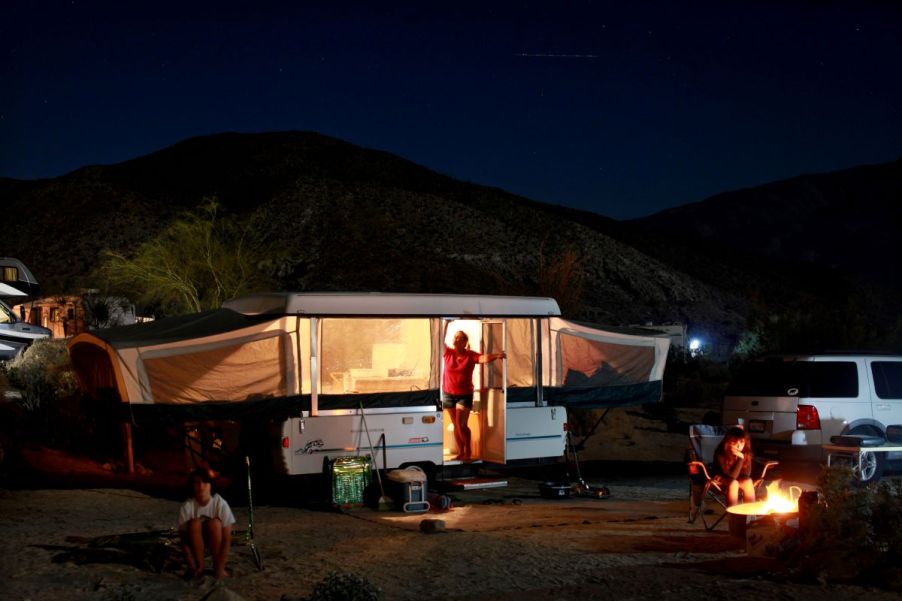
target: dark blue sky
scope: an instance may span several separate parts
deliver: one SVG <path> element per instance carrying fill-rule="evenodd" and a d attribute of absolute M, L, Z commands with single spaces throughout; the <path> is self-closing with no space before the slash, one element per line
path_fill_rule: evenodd
<path fill-rule="evenodd" d="M 639 216 L 722 192 L 802 174 L 902 158 L 902 3 L 869 1 L 741 2 L 728 0 L 680 2 L 368 2 L 129 2 L 13 0 L 4 4 L 0 27 L 0 175 L 19 178 L 53 177 L 87 164 L 121 162 L 196 135 L 227 131 L 312 130 L 399 155 L 456 178 L 502 188 L 538 200 L 582 208 L 620 219 Z"/>

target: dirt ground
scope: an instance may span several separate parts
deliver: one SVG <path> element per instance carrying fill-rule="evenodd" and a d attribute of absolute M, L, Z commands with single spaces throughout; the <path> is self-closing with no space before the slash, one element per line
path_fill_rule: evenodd
<path fill-rule="evenodd" d="M 744 541 L 731 536 L 723 525 L 712 533 L 686 521 L 686 478 L 667 474 L 617 477 L 604 482 L 612 492 L 608 499 L 573 498 L 553 501 L 539 497 L 537 481 L 509 476 L 507 487 L 453 493 L 455 501 L 450 511 L 409 514 L 360 508 L 342 513 L 271 504 L 256 508 L 256 541 L 265 563 L 265 571 L 257 571 L 241 532 L 237 534 L 230 563 L 232 577 L 217 583 L 210 575 L 191 582 L 182 578 L 176 564 L 146 555 L 142 562 L 123 552 L 122 540 L 114 538 L 92 549 L 89 540 L 128 533 L 151 533 L 157 549 L 169 552 L 167 531 L 174 526 L 179 502 L 125 489 L 10 490 L 0 493 L 0 598 L 37 601 L 64 599 L 140 600 L 161 599 L 198 600 L 225 588 L 249 600 L 277 601 L 284 595 L 303 597 L 330 571 L 346 571 L 365 576 L 392 600 L 425 600 L 652 598 L 689 599 L 703 595 L 719 599 L 857 599 L 865 593 L 873 600 L 898 599 L 898 594 L 853 587 L 792 582 L 770 561 L 747 557 Z M 443 519 L 447 531 L 428 535 L 419 530 L 422 519 Z M 239 530 L 247 527 L 247 506 L 234 505 Z"/>
<path fill-rule="evenodd" d="M 550 500 L 539 496 L 538 483 L 562 467 L 553 465 L 537 481 L 535 472 L 509 471 L 498 474 L 509 483 L 506 487 L 452 493 L 455 502 L 449 511 L 415 514 L 359 508 L 344 512 L 310 509 L 292 501 L 306 491 L 270 490 L 258 497 L 255 539 L 265 563 L 265 571 L 256 570 L 245 536 L 249 512 L 238 482 L 224 492 L 239 520 L 230 562 L 231 577 L 217 583 L 210 575 L 191 581 L 183 579 L 174 534 L 181 491 L 173 478 L 151 468 L 133 478 L 99 462 L 76 460 L 58 451 L 24 446 L 16 451 L 37 477 L 0 491 L 0 600 L 55 601 L 59 599 L 118 601 L 224 599 L 229 592 L 248 600 L 273 601 L 305 597 L 330 572 L 349 572 L 364 576 L 384 591 L 386 600 L 453 600 L 686 599 L 705 598 L 738 600 L 811 599 L 897 599 L 899 594 L 856 587 L 797 582 L 774 561 L 748 556 L 744 540 L 730 535 L 724 523 L 714 533 L 687 521 L 687 480 L 680 463 L 686 442 L 685 432 L 634 411 L 617 410 L 608 415 L 599 434 L 586 444 L 583 471 L 590 483 L 607 485 L 610 498 Z M 443 519 L 446 531 L 429 535 L 419 530 L 424 519 Z M 683 409 L 675 418 L 689 424 L 701 417 Z"/>

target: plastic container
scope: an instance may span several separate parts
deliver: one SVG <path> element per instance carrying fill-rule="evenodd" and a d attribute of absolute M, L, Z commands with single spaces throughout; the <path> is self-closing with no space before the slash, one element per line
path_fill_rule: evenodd
<path fill-rule="evenodd" d="M 427 477 L 424 471 L 414 465 L 405 469 L 393 470 L 387 473 L 386 482 L 390 491 L 388 494 L 394 499 L 396 506 L 405 512 L 424 512 L 429 510 L 431 504 L 427 501 L 428 489 Z"/>
<path fill-rule="evenodd" d="M 365 498 L 365 491 L 372 481 L 370 456 L 352 456 L 350 457 L 338 457 L 331 462 L 330 467 L 332 486 L 332 501 L 335 506 L 363 506 Z"/>
<path fill-rule="evenodd" d="M 557 482 L 544 482 L 538 485 L 540 494 L 543 498 L 554 499 L 570 498 L 572 487 L 569 483 Z"/>

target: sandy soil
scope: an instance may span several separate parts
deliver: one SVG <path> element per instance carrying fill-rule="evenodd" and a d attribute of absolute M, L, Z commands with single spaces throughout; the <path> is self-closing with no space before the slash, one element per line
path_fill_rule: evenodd
<path fill-rule="evenodd" d="M 159 574 L 150 566 L 113 563 L 96 548 L 91 556 L 86 540 L 104 536 L 172 528 L 179 503 L 124 489 L 26 490 L 4 491 L 0 497 L 0 598 L 38 601 L 64 599 L 200 599 L 222 587 L 246 599 L 277 601 L 282 595 L 305 596 L 330 570 L 348 571 L 364 575 L 385 592 L 387 600 L 424 599 L 491 599 L 698 598 L 703 595 L 726 599 L 857 599 L 865 593 L 873 600 L 898 599 L 898 594 L 847 587 L 798 584 L 777 576 L 779 566 L 746 556 L 743 540 L 731 537 L 723 526 L 713 533 L 686 522 L 685 478 L 675 476 L 617 478 L 606 482 L 612 493 L 609 499 L 542 500 L 534 481 L 510 477 L 508 488 L 454 493 L 457 501 L 451 511 L 414 514 L 357 509 L 344 513 L 270 505 L 256 508 L 256 540 L 265 562 L 265 571 L 256 571 L 248 547 L 239 535 L 230 561 L 233 577 L 218 583 L 208 576 L 196 581 L 184 580 L 171 562 Z M 420 533 L 420 523 L 424 518 L 445 520 L 447 532 L 435 534 Z M 247 507 L 234 506 L 241 528 L 247 524 Z"/>
<path fill-rule="evenodd" d="M 179 505 L 173 477 L 150 469 L 135 480 L 93 462 L 75 461 L 59 452 L 23 447 L 17 451 L 39 478 L 30 481 L 33 489 L 0 490 L 0 599 L 42 601 L 63 599 L 124 601 L 214 599 L 228 591 L 248 600 L 277 601 L 284 595 L 300 599 L 333 570 L 361 574 L 383 590 L 387 600 L 447 600 L 680 599 L 708 598 L 737 600 L 812 599 L 897 599 L 899 594 L 853 587 L 792 582 L 778 564 L 746 555 L 744 541 L 730 536 L 724 524 L 713 533 L 687 521 L 687 482 L 680 465 L 686 442 L 685 431 L 639 412 L 619 409 L 609 413 L 583 451 L 584 473 L 604 474 L 589 481 L 609 486 L 610 499 L 546 500 L 538 495 L 537 481 L 505 474 L 508 487 L 456 493 L 451 511 L 414 514 L 357 509 L 343 513 L 294 507 L 295 490 L 276 491 L 256 511 L 256 540 L 267 569 L 257 572 L 242 532 L 236 538 L 230 562 L 233 577 L 217 583 L 210 575 L 194 581 L 183 580 L 172 533 Z M 623 477 L 592 464 L 599 461 L 658 466 L 640 476 L 631 466 Z M 249 514 L 235 487 L 231 500 L 240 528 L 245 530 Z M 423 519 L 443 519 L 447 532 L 426 535 L 419 530 Z M 689 424 L 701 420 L 702 410 L 679 410 L 676 421 Z M 151 533 L 140 547 L 127 535 Z"/>

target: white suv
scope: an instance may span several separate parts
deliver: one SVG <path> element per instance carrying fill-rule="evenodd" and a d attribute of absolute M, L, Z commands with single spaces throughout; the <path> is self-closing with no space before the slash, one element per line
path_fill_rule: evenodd
<path fill-rule="evenodd" d="M 773 357 L 744 364 L 733 380 L 724 397 L 722 415 L 724 424 L 744 423 L 752 438 L 756 454 L 787 461 L 798 460 L 824 461 L 826 455 L 821 445 L 830 443 L 832 435 L 865 435 L 885 438 L 887 426 L 902 424 L 902 355 L 819 354 Z M 885 468 L 886 461 L 901 458 L 902 454 L 868 453 L 868 471 L 859 475 L 863 481 L 879 479 Z"/>

